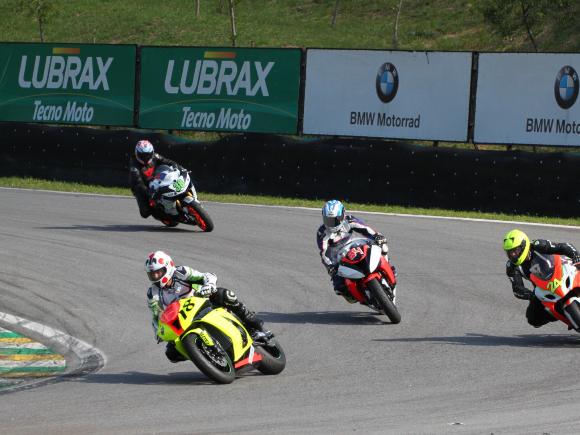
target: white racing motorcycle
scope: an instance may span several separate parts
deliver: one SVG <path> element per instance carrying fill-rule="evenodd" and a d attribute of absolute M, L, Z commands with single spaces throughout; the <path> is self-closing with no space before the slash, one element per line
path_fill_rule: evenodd
<path fill-rule="evenodd" d="M 165 225 L 173 227 L 180 223 L 197 226 L 204 232 L 209 232 L 213 230 L 214 225 L 209 215 L 198 200 L 196 191 L 190 178 L 188 170 L 182 169 L 182 170 L 166 165 L 160 165 L 155 171 L 153 179 L 149 183 L 150 195 L 153 207 L 158 207 L 165 214 L 166 218 L 160 219 Z"/>

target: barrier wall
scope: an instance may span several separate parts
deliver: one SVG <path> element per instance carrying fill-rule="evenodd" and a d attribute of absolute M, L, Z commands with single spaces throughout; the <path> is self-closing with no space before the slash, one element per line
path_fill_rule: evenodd
<path fill-rule="evenodd" d="M 567 146 L 580 146 L 580 78 L 580 53 L 494 53 L 278 48 L 184 47 L 144 47 L 128 45 L 0 43 L 0 121 L 16 121 L 52 124 L 122 126 L 153 129 L 282 134 L 298 134 L 485 143 Z"/>
<path fill-rule="evenodd" d="M 0 163 L 4 176 L 17 175 L 116 186 L 128 186 L 128 161 L 137 140 L 148 137 L 159 152 L 180 162 L 193 171 L 193 178 L 198 190 L 219 193 L 263 194 L 326 200 L 331 198 L 398 205 L 570 217 L 580 216 L 580 191 L 577 187 L 580 153 L 539 153 L 459 150 L 448 148 L 431 148 L 377 140 L 351 139 L 304 140 L 298 141 L 279 136 L 251 135 L 232 135 L 215 142 L 186 142 L 173 136 L 128 130 L 111 130 L 69 127 L 49 127 L 32 124 L 1 123 Z"/>

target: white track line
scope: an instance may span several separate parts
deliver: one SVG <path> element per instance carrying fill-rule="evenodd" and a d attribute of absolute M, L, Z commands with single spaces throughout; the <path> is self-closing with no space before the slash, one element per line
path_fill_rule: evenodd
<path fill-rule="evenodd" d="M 473 222 L 511 224 L 522 226 L 536 226 L 580 230 L 580 226 L 556 224 L 539 223 L 505 220 L 459 217 L 410 214 L 400 213 L 379 212 L 356 210 L 349 210 L 349 212 L 360 214 L 381 215 L 386 216 L 403 217 L 425 219 L 451 220 Z M 77 192 L 67 192 L 47 190 L 4 187 L 0 187 L 0 189 L 11 190 L 20 190 L 61 194 L 68 195 L 79 195 L 103 197 L 125 198 L 132 199 L 132 196 L 120 195 L 112 195 Z M 204 201 L 209 203 L 247 207 L 277 208 L 288 209 L 298 209 L 312 211 L 320 211 L 322 207 L 318 208 L 298 206 L 271 205 L 251 204 L 246 204 L 223 202 Z"/>

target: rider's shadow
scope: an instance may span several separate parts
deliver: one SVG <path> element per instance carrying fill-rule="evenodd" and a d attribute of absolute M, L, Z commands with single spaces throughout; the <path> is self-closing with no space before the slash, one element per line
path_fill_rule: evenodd
<path fill-rule="evenodd" d="M 121 384 L 132 385 L 185 385 L 183 386 L 216 384 L 202 373 L 197 371 L 192 365 L 193 372 L 175 372 L 162 375 L 135 371 L 120 373 L 98 373 L 90 374 L 80 377 L 74 377 L 72 381 L 95 384 L 112 384 L 117 385 Z"/>
<path fill-rule="evenodd" d="M 298 312 L 286 313 L 264 312 L 258 312 L 259 316 L 267 323 L 312 324 L 339 325 L 383 325 L 391 322 L 386 322 L 381 319 L 382 315 L 378 313 L 368 312 L 332 311 L 314 311 L 312 312 Z"/>
<path fill-rule="evenodd" d="M 147 225 L 123 225 L 111 224 L 109 225 L 81 225 L 59 226 L 49 226 L 37 227 L 37 229 L 62 230 L 100 231 L 107 232 L 173 232 L 177 233 L 182 232 L 202 232 L 180 227 L 171 227 Z"/>
<path fill-rule="evenodd" d="M 569 334 L 554 334 L 556 335 L 545 334 L 539 335 L 531 334 L 511 336 L 498 336 L 472 333 L 468 333 L 462 336 L 434 337 L 425 337 L 393 338 L 377 339 L 373 340 L 379 342 L 430 343 L 437 342 L 447 344 L 466 346 L 497 347 L 505 346 L 510 347 L 527 347 L 550 348 L 576 348 L 580 347 L 580 335 L 576 336 Z"/>

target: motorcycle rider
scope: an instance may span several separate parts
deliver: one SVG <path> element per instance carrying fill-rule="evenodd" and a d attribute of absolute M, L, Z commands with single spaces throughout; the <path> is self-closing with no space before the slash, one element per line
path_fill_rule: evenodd
<path fill-rule="evenodd" d="M 187 266 L 176 266 L 170 256 L 162 251 L 155 251 L 148 255 L 145 262 L 145 270 L 151 283 L 147 293 L 148 305 L 152 315 L 152 324 L 156 335 L 159 316 L 168 305 L 179 299 L 193 296 L 208 298 L 214 306 L 223 307 L 235 314 L 244 324 L 248 329 L 251 335 L 255 338 L 261 334 L 271 335 L 270 331 L 263 331 L 263 320 L 260 319 L 241 302 L 233 291 L 216 286 L 217 278 L 215 274 L 208 272 L 203 273 Z M 170 361 L 175 363 L 186 359 L 175 349 L 174 343 L 168 343 L 165 354 Z"/>
<path fill-rule="evenodd" d="M 381 246 L 383 255 L 387 255 L 388 251 L 388 247 L 385 236 L 377 232 L 369 226 L 365 225 L 363 221 L 351 215 L 346 215 L 345 208 L 341 202 L 337 200 L 331 200 L 326 202 L 322 210 L 322 216 L 323 224 L 318 228 L 317 235 L 317 242 L 322 262 L 331 278 L 332 283 L 335 293 L 342 296 L 350 303 L 355 303 L 356 299 L 350 294 L 345 283 L 345 279 L 337 274 L 337 265 L 327 255 L 328 249 L 347 238 L 354 232 L 359 233 L 373 240 L 377 245 Z M 394 273 L 395 268 L 392 266 Z"/>
<path fill-rule="evenodd" d="M 148 218 L 151 214 L 155 218 L 161 220 L 165 225 L 172 226 L 176 225 L 172 218 L 166 215 L 160 207 L 156 207 L 150 203 L 149 183 L 152 179 L 156 168 L 160 165 L 168 165 L 183 169 L 179 164 L 155 152 L 152 143 L 147 140 L 139 140 L 135 147 L 134 156 L 131 157 L 129 165 L 131 190 L 137 201 L 140 213 L 143 218 Z"/>
<path fill-rule="evenodd" d="M 524 282 L 524 278 L 530 280 L 530 269 L 533 257 L 537 255 L 546 254 L 557 254 L 566 256 L 570 258 L 575 266 L 580 270 L 580 254 L 574 246 L 568 243 L 554 243 L 549 240 L 541 239 L 530 241 L 529 237 L 522 231 L 517 229 L 514 229 L 506 233 L 503 240 L 503 248 L 507 255 L 508 259 L 506 266 L 506 274 L 511 282 L 513 293 L 516 298 L 530 301 L 526 313 L 526 317 L 529 324 L 537 328 L 542 326 L 550 322 L 557 320 L 546 311 L 540 301 L 535 297 L 534 293 L 525 287 Z"/>

